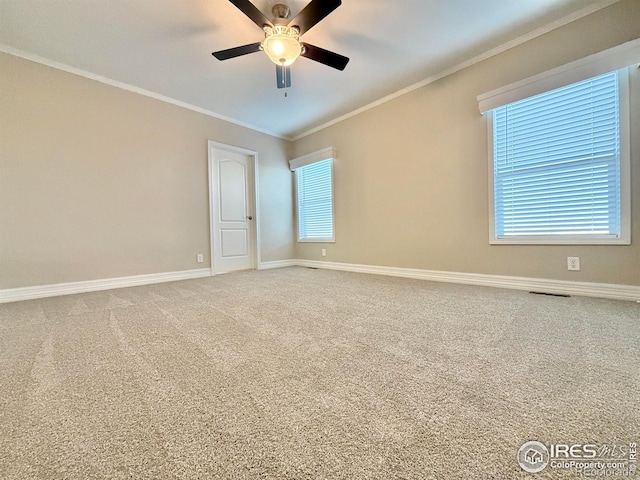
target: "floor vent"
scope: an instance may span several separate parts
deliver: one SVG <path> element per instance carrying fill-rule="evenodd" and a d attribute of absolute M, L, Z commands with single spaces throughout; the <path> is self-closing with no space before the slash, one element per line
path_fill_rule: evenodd
<path fill-rule="evenodd" d="M 565 294 L 559 294 L 544 292 L 531 291 L 529 292 L 530 294 L 541 295 L 558 297 L 570 298 L 572 296 Z"/>

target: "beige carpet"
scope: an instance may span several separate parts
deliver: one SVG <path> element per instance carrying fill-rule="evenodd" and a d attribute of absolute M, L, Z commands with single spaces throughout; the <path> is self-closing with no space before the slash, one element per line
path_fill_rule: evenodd
<path fill-rule="evenodd" d="M 244 272 L 210 278 L 0 305 L 0 479 L 466 479 L 575 478 L 549 470 L 534 475 L 523 473 L 516 461 L 517 450 L 526 440 L 566 443 L 623 443 L 640 440 L 640 305 L 632 302 L 538 296 L 522 292 L 300 268 Z"/>

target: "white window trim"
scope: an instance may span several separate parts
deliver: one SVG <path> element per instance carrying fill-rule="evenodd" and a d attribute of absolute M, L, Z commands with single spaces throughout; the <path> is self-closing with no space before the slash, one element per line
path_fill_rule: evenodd
<path fill-rule="evenodd" d="M 569 63 L 567 64 L 477 96 L 479 111 L 484 113 L 501 106 L 511 103 L 603 74 L 624 68 L 634 64 L 640 63 L 640 39 L 636 39 L 606 50 Z"/>
<path fill-rule="evenodd" d="M 515 238 L 497 238 L 495 226 L 494 157 L 493 138 L 493 110 L 488 110 L 485 115 L 488 123 L 487 133 L 488 131 L 489 189 L 489 244 L 532 245 L 631 245 L 631 211 L 630 134 L 630 102 L 629 73 L 631 67 L 620 69 L 618 74 L 620 102 L 619 103 L 620 125 L 620 234 L 618 238 L 605 237 L 600 235 L 578 236 L 564 235 L 560 238 L 556 236 L 519 236 Z"/>
<path fill-rule="evenodd" d="M 337 156 L 335 147 L 328 147 L 327 148 L 299 157 L 289 161 L 290 168 L 294 173 L 295 218 L 296 230 L 297 243 L 335 243 L 335 193 L 334 170 L 334 166 Z M 330 238 L 314 238 L 312 237 L 300 238 L 299 225 L 299 210 L 298 187 L 298 177 L 297 170 L 302 167 L 325 160 L 332 160 L 331 175 L 332 197 L 332 228 L 333 236 Z"/>
<path fill-rule="evenodd" d="M 294 171 L 299 168 L 315 163 L 325 160 L 331 159 L 336 160 L 336 149 L 332 147 L 327 147 L 327 148 L 299 157 L 289 161 L 290 169 Z"/>

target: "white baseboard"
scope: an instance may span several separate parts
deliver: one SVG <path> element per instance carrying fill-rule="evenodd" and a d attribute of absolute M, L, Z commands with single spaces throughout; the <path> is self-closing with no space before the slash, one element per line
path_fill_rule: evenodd
<path fill-rule="evenodd" d="M 169 272 L 103 279 L 35 286 L 0 290 L 0 303 L 4 303 L 57 296 L 105 290 L 153 284 L 205 277 L 211 276 L 211 268 L 198 269 L 174 272 Z"/>
<path fill-rule="evenodd" d="M 298 261 L 293 259 L 284 260 L 265 262 L 260 262 L 257 270 L 262 270 L 269 269 L 289 267 L 298 265 Z"/>
<path fill-rule="evenodd" d="M 298 266 L 400 277 L 442 282 L 541 292 L 557 294 L 584 296 L 633 301 L 640 301 L 640 286 L 613 284 L 565 281 L 548 279 L 440 271 L 331 262 L 297 259 L 279 260 L 281 261 L 261 262 L 257 268 L 260 270 Z M 210 268 L 191 270 L 76 282 L 0 290 L 0 303 L 4 303 L 17 301 L 136 286 L 198 278 L 207 277 L 213 275 Z"/>
<path fill-rule="evenodd" d="M 584 296 L 634 301 L 640 301 L 640 286 L 613 284 L 565 281 L 548 279 L 467 273 L 438 271 L 392 267 L 305 260 L 297 260 L 297 265 L 307 267 L 383 275 L 461 284 L 493 287 L 558 294 Z"/>

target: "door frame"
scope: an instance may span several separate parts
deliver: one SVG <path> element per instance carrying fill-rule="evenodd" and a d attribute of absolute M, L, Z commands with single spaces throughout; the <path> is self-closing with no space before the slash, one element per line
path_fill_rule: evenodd
<path fill-rule="evenodd" d="M 209 201 L 210 246 L 211 272 L 211 276 L 216 276 L 214 248 L 214 220 L 213 216 L 215 207 L 218 199 L 214 198 L 213 189 L 214 174 L 212 149 L 222 150 L 239 154 L 246 155 L 249 159 L 248 185 L 247 186 L 249 194 L 249 208 L 252 213 L 253 219 L 253 224 L 249 240 L 251 256 L 251 269 L 258 269 L 261 256 L 260 247 L 260 219 L 258 177 L 258 152 L 231 145 L 221 143 L 209 140 L 207 149 L 208 155 L 208 179 Z"/>

